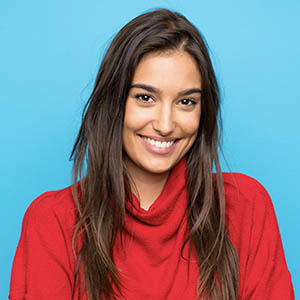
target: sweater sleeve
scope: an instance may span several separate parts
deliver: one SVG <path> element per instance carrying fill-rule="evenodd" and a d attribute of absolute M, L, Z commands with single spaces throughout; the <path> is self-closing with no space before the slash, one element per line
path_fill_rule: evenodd
<path fill-rule="evenodd" d="M 32 203 L 26 212 L 23 221 L 21 235 L 14 259 L 11 277 L 11 282 L 9 299 L 14 300 L 46 300 L 50 299 L 65 300 L 71 299 L 72 281 L 73 283 L 72 272 L 72 264 L 69 255 L 69 239 L 66 235 L 65 227 L 54 210 L 55 194 L 49 192 L 42 195 Z"/>
<path fill-rule="evenodd" d="M 269 195 L 262 185 L 253 179 L 251 179 L 252 183 L 248 188 L 250 189 L 254 202 L 252 202 L 253 208 L 251 216 L 249 219 L 250 229 L 249 251 L 246 264 L 245 283 L 242 300 L 260 300 L 264 299 L 281 300 L 293 300 L 294 296 L 290 273 L 287 267 L 286 263 L 281 239 L 277 221 L 271 199 Z"/>

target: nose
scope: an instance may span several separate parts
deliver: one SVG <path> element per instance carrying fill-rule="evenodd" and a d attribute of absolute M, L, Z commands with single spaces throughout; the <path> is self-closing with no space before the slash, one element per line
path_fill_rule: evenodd
<path fill-rule="evenodd" d="M 153 125 L 153 129 L 162 136 L 166 136 L 171 135 L 175 128 L 174 112 L 173 114 L 172 106 L 166 103 L 165 103 L 158 107 L 156 112 L 155 117 L 152 123 Z"/>

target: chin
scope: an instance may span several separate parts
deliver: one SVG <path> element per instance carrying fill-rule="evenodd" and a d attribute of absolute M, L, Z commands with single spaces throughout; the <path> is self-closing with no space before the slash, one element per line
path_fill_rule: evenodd
<path fill-rule="evenodd" d="M 170 169 L 176 164 L 165 164 L 159 163 L 153 164 L 149 163 L 149 165 L 144 167 L 145 170 L 150 173 L 156 174 L 160 174 L 165 173 L 171 170 Z"/>
<path fill-rule="evenodd" d="M 157 174 L 163 174 L 168 172 L 171 168 L 164 169 L 160 168 L 162 169 L 150 169 L 152 170 L 147 169 L 146 171 L 150 172 L 148 173 Z"/>

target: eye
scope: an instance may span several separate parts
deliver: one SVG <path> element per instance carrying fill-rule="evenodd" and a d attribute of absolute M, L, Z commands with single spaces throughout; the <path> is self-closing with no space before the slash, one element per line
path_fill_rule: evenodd
<path fill-rule="evenodd" d="M 196 101 L 193 100 L 188 98 L 185 98 L 179 101 L 180 106 L 181 105 L 188 106 L 192 106 L 196 105 Z"/>
<path fill-rule="evenodd" d="M 151 103 L 153 102 L 153 98 L 149 95 L 145 94 L 138 94 L 134 96 L 136 97 L 135 98 L 139 101 L 143 103 Z"/>

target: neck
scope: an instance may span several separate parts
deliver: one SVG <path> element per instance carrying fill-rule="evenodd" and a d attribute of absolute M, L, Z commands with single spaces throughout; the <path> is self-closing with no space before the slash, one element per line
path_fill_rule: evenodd
<path fill-rule="evenodd" d="M 129 163 L 125 163 L 130 176 L 130 184 L 132 192 L 136 195 L 140 202 L 140 207 L 146 210 L 148 210 L 161 193 L 168 178 L 169 172 L 159 173 L 151 173 L 139 168 L 136 168 Z"/>

